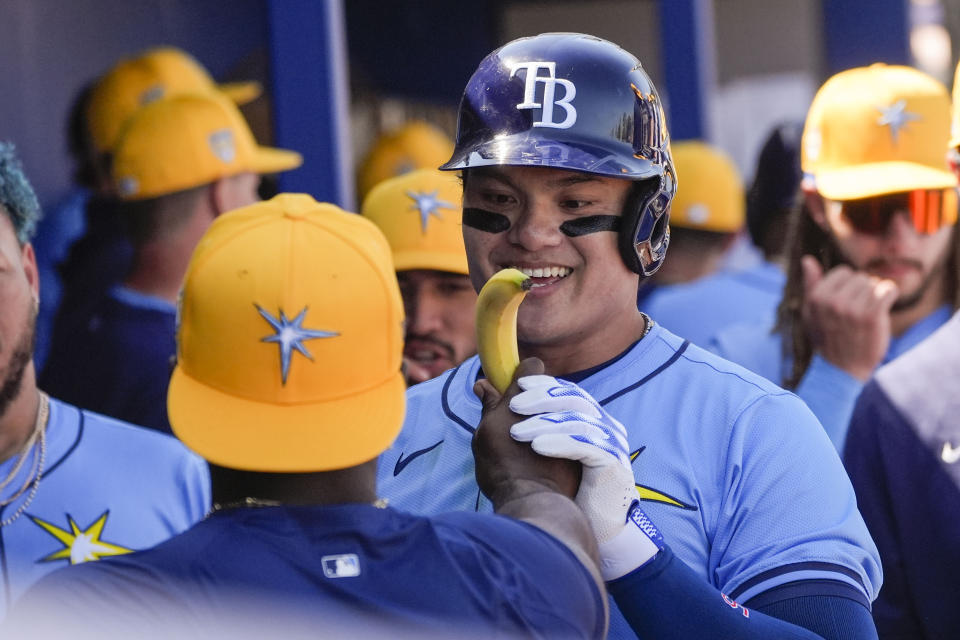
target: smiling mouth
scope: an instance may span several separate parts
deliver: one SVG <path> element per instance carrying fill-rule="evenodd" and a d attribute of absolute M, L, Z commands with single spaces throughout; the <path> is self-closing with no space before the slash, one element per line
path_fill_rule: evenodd
<path fill-rule="evenodd" d="M 528 276 L 533 280 L 532 287 L 535 288 L 545 286 L 559 281 L 568 276 L 572 273 L 573 269 L 568 267 L 560 266 L 555 266 L 537 267 L 533 268 L 510 265 L 510 267 L 518 270 Z"/>
<path fill-rule="evenodd" d="M 453 364 L 453 352 L 452 347 L 442 344 L 435 340 L 412 337 L 407 339 L 404 355 L 414 361 L 424 366 L 428 366 L 444 364 L 448 365 Z"/>

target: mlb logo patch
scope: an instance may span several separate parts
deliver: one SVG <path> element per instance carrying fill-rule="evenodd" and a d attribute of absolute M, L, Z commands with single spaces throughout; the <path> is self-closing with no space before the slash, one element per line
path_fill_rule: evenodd
<path fill-rule="evenodd" d="M 323 556 L 321 560 L 325 577 L 330 578 L 343 578 L 356 577 L 361 574 L 359 559 L 356 554 L 341 554 L 337 555 Z"/>
<path fill-rule="evenodd" d="M 236 148 L 233 133 L 230 129 L 222 129 L 209 134 L 208 141 L 212 152 L 222 161 L 228 164 L 234 162 L 236 155 Z"/>

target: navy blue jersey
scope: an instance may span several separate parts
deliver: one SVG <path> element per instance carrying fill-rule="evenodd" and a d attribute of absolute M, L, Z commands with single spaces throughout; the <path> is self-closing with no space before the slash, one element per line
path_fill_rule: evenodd
<path fill-rule="evenodd" d="M 78 406 L 131 423 L 170 433 L 166 407 L 166 396 L 175 355 L 175 306 L 165 300 L 141 294 L 123 287 L 114 287 L 91 309 L 74 319 L 71 327 L 62 331 L 59 325 L 47 363 L 40 379 L 40 386 L 52 395 Z"/>
<path fill-rule="evenodd" d="M 26 610 L 47 603 L 67 620 L 119 622 L 120 627 L 150 628 L 172 619 L 189 627 L 233 620 L 246 609 L 268 618 L 274 605 L 313 621 L 319 638 L 333 630 L 355 630 L 359 637 L 389 629 L 393 638 L 417 631 L 451 637 L 602 637 L 606 623 L 602 594 L 587 570 L 563 544 L 536 527 L 500 516 L 460 513 L 426 518 L 387 508 L 353 504 L 334 506 L 285 506 L 226 510 L 215 513 L 186 532 L 153 549 L 51 575 L 26 596 Z"/>
<path fill-rule="evenodd" d="M 843 459 L 855 488 L 861 510 L 880 552 L 885 583 L 872 610 L 880 637 L 913 638 L 960 638 L 960 524 L 960 396 L 957 391 L 960 374 L 960 316 L 955 315 L 943 327 L 911 351 L 878 370 L 874 380 L 866 385 L 855 407 Z"/>
<path fill-rule="evenodd" d="M 814 416 L 796 396 L 747 371 L 686 342 L 657 325 L 625 353 L 579 379 L 578 383 L 626 427 L 638 494 L 645 510 L 676 554 L 706 582 L 741 603 L 784 584 L 801 581 L 817 584 L 841 582 L 867 607 L 882 583 L 876 550 L 856 506 L 853 490 L 837 455 Z M 427 514 L 453 510 L 490 511 L 493 507 L 478 489 L 470 441 L 481 416 L 481 403 L 472 391 L 480 366 L 476 356 L 443 376 L 409 388 L 405 426 L 393 446 L 381 456 L 378 479 L 380 493 L 400 508 Z M 620 612 L 611 611 L 611 638 L 634 637 Z"/>
<path fill-rule="evenodd" d="M 785 278 L 782 270 L 775 264 L 764 262 L 748 269 L 717 273 L 688 283 L 657 286 L 640 302 L 640 309 L 673 333 L 689 340 L 695 344 L 705 346 L 710 338 L 721 328 L 743 322 L 772 322 L 782 294 Z"/>

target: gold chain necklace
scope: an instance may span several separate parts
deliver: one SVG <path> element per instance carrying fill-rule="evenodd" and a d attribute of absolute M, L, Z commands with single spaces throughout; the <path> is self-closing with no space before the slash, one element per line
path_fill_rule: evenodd
<path fill-rule="evenodd" d="M 20 517 L 32 502 L 37 493 L 45 465 L 46 451 L 46 429 L 49 416 L 49 398 L 45 393 L 39 392 L 40 402 L 33 432 L 20 453 L 20 457 L 11 472 L 0 485 L 0 489 L 5 488 L 19 472 L 24 462 L 33 450 L 34 444 L 39 439 L 39 450 L 35 456 L 31 471 L 23 485 L 13 496 L 0 502 L 0 507 L 4 507 L 13 503 L 23 495 L 29 487 L 29 492 L 25 500 L 12 515 L 0 521 L 0 528 L 10 525 Z"/>
<path fill-rule="evenodd" d="M 211 509 L 204 517 L 208 517 L 214 513 L 227 510 L 245 508 L 264 508 L 282 506 L 285 504 L 280 501 L 256 498 L 254 497 L 246 497 L 239 500 L 222 503 L 214 503 Z M 370 504 L 379 509 L 387 508 L 388 500 L 384 498 L 379 498 Z"/>

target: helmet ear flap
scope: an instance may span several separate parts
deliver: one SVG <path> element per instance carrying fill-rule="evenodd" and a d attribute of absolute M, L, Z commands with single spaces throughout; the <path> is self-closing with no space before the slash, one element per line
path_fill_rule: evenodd
<path fill-rule="evenodd" d="M 663 176 L 635 182 L 625 204 L 623 215 L 624 223 L 621 227 L 618 244 L 622 259 L 630 270 L 643 276 L 651 276 L 658 270 L 665 257 L 670 238 L 669 223 L 669 212 L 676 186 L 671 166 L 666 166 Z"/>

